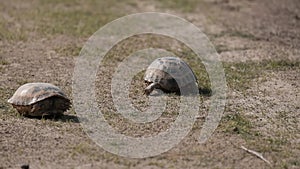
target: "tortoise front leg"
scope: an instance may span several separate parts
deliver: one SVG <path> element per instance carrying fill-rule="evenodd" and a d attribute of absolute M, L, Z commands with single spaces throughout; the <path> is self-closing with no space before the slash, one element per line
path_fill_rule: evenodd
<path fill-rule="evenodd" d="M 148 94 L 149 96 L 151 92 L 156 88 L 160 88 L 160 87 L 159 83 L 154 83 L 156 82 L 152 83 L 148 86 L 145 88 L 144 93 L 145 94 L 148 96 Z"/>

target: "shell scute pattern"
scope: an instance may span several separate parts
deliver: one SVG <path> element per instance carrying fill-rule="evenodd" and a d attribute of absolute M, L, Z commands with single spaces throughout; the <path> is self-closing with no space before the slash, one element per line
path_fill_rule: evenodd
<path fill-rule="evenodd" d="M 57 114 L 61 114 L 65 111 L 69 109 L 71 105 L 70 101 L 67 97 L 58 87 L 48 83 L 27 83 L 18 88 L 12 97 L 7 101 L 12 104 L 14 108 L 16 108 L 20 114 L 31 116 L 37 116 Z"/>
<path fill-rule="evenodd" d="M 146 70 L 144 78 L 145 82 L 150 83 L 150 85 L 145 89 L 145 93 L 148 95 L 156 88 L 158 88 L 167 91 L 174 92 L 178 92 L 180 87 L 183 87 L 193 83 L 193 84 L 197 83 L 197 80 L 195 75 L 189 65 L 179 58 L 175 57 L 162 57 L 164 58 L 159 58 L 153 61 Z"/>

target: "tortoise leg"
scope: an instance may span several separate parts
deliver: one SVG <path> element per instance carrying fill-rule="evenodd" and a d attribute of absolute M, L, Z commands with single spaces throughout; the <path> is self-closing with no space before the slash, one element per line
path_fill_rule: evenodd
<path fill-rule="evenodd" d="M 160 87 L 159 83 L 154 83 L 156 82 L 152 83 L 148 86 L 145 88 L 144 93 L 145 94 L 148 96 L 148 94 L 149 96 L 151 92 L 156 88 L 160 88 Z"/>

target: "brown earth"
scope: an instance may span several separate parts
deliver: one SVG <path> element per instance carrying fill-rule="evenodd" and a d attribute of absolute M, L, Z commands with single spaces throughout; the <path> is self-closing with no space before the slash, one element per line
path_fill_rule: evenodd
<path fill-rule="evenodd" d="M 122 2 L 112 1 L 63 1 L 33 0 L 27 1 L 14 0 L 10 1 L 0 1 L 0 119 L 0 168 L 19 168 L 26 163 L 32 168 L 144 168 L 151 169 L 166 168 L 300 168 L 300 17 L 300 0 L 270 0 L 266 1 L 252 0 L 207 0 L 197 1 L 193 0 L 183 1 L 178 0 L 170 2 L 126 0 Z M 72 99 L 72 79 L 75 60 L 86 40 L 99 28 L 110 21 L 126 14 L 146 11 L 167 12 L 184 18 L 196 25 L 207 35 L 221 56 L 228 84 L 228 97 L 224 115 L 218 127 L 210 139 L 205 144 L 199 144 L 197 140 L 209 106 L 210 96 L 205 94 L 200 95 L 201 102 L 200 111 L 204 112 L 197 120 L 191 132 L 174 148 L 160 155 L 151 158 L 133 159 L 117 156 L 106 151 L 92 141 L 82 128 L 73 109 L 60 118 L 28 118 L 19 116 L 7 101 L 19 86 L 28 82 L 48 82 L 57 85 Z M 153 135 L 168 128 L 176 117 L 179 103 L 178 96 L 170 94 L 166 112 L 155 122 L 143 125 L 132 124 L 116 113 L 110 94 L 110 79 L 116 65 L 125 56 L 139 49 L 147 47 L 160 47 L 170 50 L 190 63 L 200 81 L 201 87 L 209 90 L 209 81 L 202 67 L 194 63 L 192 52 L 184 45 L 166 37 L 146 36 L 137 36 L 125 40 L 110 51 L 105 60 L 107 64 L 97 73 L 97 100 L 110 124 L 124 134 L 136 136 Z M 134 79 L 130 90 L 134 105 L 141 109 L 146 107 L 149 100 L 142 94 L 144 85 L 140 74 Z M 241 146 L 257 151 L 270 161 L 270 165 L 259 158 L 243 150 Z"/>

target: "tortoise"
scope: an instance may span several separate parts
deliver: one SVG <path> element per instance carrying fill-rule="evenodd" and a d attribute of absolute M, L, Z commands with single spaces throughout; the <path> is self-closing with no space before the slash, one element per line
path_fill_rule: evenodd
<path fill-rule="evenodd" d="M 70 101 L 64 93 L 56 86 L 52 84 L 48 83 L 28 83 L 19 87 L 14 94 L 8 101 L 15 108 L 16 108 L 19 114 L 26 116 L 45 116 L 49 115 L 52 116 L 61 115 L 67 110 L 71 107 Z"/>
<path fill-rule="evenodd" d="M 197 79 L 194 73 L 188 64 L 179 58 L 177 57 L 161 57 L 163 58 L 158 58 L 151 63 L 147 69 L 144 76 L 144 80 L 147 85 L 149 85 L 145 88 L 144 93 L 149 96 L 151 92 L 155 89 L 160 89 L 164 91 L 165 92 L 174 92 L 179 93 L 181 88 L 198 86 L 197 81 Z"/>

